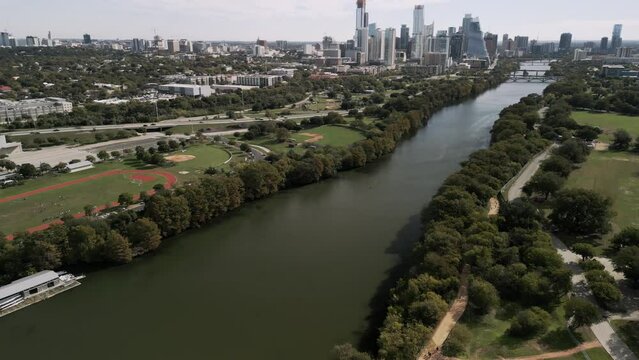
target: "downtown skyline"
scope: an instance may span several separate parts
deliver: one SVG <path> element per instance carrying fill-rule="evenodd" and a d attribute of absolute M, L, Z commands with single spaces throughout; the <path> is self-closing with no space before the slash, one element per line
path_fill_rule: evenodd
<path fill-rule="evenodd" d="M 90 33 L 93 38 L 106 39 L 151 38 L 156 32 L 166 38 L 185 38 L 208 41 L 251 41 L 258 37 L 266 40 L 314 41 L 328 34 L 341 42 L 353 38 L 354 0 L 327 0 L 320 3 L 303 3 L 293 0 L 281 0 L 264 4 L 254 0 L 240 0 L 230 4 L 215 4 L 198 0 L 181 3 L 164 0 L 157 1 L 143 0 L 110 0 L 102 2 L 70 0 L 64 7 L 40 0 L 34 0 L 27 3 L 11 4 L 13 11 L 0 15 L 0 30 L 6 30 L 20 38 L 30 35 L 45 37 L 50 30 L 55 38 L 81 38 L 83 33 Z M 597 1 L 587 0 L 577 10 L 565 1 L 540 0 L 535 5 L 537 9 L 552 5 L 552 10 L 533 22 L 525 22 L 516 14 L 519 10 L 505 1 L 492 1 L 488 3 L 479 3 L 468 0 L 394 1 L 368 0 L 369 21 L 385 28 L 390 27 L 398 29 L 405 23 L 412 29 L 413 7 L 418 4 L 425 4 L 425 23 L 435 22 L 435 29 L 445 29 L 451 26 L 460 26 L 464 14 L 471 13 L 481 19 L 483 31 L 499 34 L 522 34 L 541 41 L 557 41 L 561 33 L 571 32 L 574 40 L 597 40 L 604 36 L 611 36 L 612 26 L 617 23 L 624 24 L 623 40 L 639 40 L 639 21 L 625 15 L 639 12 L 639 4 L 628 0 L 620 0 L 612 7 L 596 7 Z M 80 19 L 70 9 L 81 7 L 86 10 Z M 504 16 L 504 6 L 512 8 L 513 16 Z M 34 6 L 47 11 L 28 12 Z M 97 12 L 102 20 L 96 21 Z M 529 19 L 524 12 L 523 18 Z"/>

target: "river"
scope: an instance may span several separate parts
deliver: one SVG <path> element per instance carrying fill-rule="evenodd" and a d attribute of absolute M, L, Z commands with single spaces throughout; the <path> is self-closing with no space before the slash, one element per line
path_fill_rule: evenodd
<path fill-rule="evenodd" d="M 358 343 L 367 329 L 373 298 L 386 296 L 389 273 L 420 236 L 419 214 L 424 204 L 431 199 L 445 178 L 459 168 L 459 164 L 475 151 L 489 145 L 489 131 L 501 110 L 529 93 L 541 92 L 546 84 L 507 83 L 475 99 L 443 110 L 433 116 L 428 126 L 400 145 L 393 155 L 364 169 L 341 174 L 338 178 L 315 185 L 283 192 L 272 197 L 246 206 L 215 224 L 199 230 L 188 232 L 167 242 L 158 252 L 127 265 L 90 273 L 80 287 L 0 319 L 0 351 L 4 358 L 90 359 L 327 359 L 333 345 L 347 342 Z"/>

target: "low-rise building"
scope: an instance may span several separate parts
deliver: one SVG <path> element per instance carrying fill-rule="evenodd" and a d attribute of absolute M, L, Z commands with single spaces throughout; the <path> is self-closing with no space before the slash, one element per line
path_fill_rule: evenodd
<path fill-rule="evenodd" d="M 8 155 L 14 153 L 21 152 L 22 150 L 22 144 L 19 142 L 8 142 L 5 135 L 0 135 L 0 155 Z"/>
<path fill-rule="evenodd" d="M 0 100 L 0 121 L 9 122 L 26 119 L 35 119 L 40 116 L 52 113 L 68 113 L 72 111 L 73 107 L 72 103 L 64 99 L 50 97 L 48 98 L 24 100 L 20 101 Z"/>
<path fill-rule="evenodd" d="M 274 75 L 264 75 L 256 74 L 254 75 L 238 75 L 236 81 L 237 85 L 252 86 L 267 87 L 271 87 L 283 81 L 282 76 Z"/>
<path fill-rule="evenodd" d="M 639 71 L 626 69 L 626 67 L 622 65 L 603 65 L 602 69 L 602 73 L 603 77 L 608 77 L 606 78 L 615 77 L 622 77 L 635 78 L 639 77 Z"/>
<path fill-rule="evenodd" d="M 84 170 L 88 170 L 94 168 L 94 166 L 92 162 L 84 160 L 79 162 L 67 164 L 66 168 L 68 169 L 70 173 L 74 173 L 84 171 Z"/>
<path fill-rule="evenodd" d="M 199 96 L 206 97 L 210 96 L 214 93 L 210 86 L 206 86 L 183 84 L 167 84 L 165 85 L 160 85 L 158 89 L 161 92 L 173 94 L 177 95 L 197 97 Z"/>

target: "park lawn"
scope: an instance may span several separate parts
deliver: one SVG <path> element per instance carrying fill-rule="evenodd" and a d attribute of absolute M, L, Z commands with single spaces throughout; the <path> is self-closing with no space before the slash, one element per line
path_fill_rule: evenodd
<path fill-rule="evenodd" d="M 628 346 L 635 355 L 639 357 L 639 321 L 612 320 L 611 324 L 615 331 Z"/>
<path fill-rule="evenodd" d="M 187 155 L 196 156 L 193 160 L 177 163 L 173 166 L 164 169 L 177 176 L 179 182 L 190 181 L 196 177 L 203 174 L 206 169 L 210 167 L 221 167 L 230 157 L 229 153 L 221 147 L 214 145 L 195 145 L 188 148 L 184 151 L 180 151 L 168 154 L 165 156 L 176 155 Z M 179 174 L 182 173 L 186 172 L 189 174 Z"/>
<path fill-rule="evenodd" d="M 4 189 L 0 189 L 0 198 L 2 198 L 54 185 L 87 177 L 112 170 L 130 170 L 141 169 L 141 164 L 136 161 L 111 161 L 95 164 L 95 168 L 75 173 L 63 174 L 47 174 L 38 178 L 25 180 L 24 185 L 15 186 Z"/>
<path fill-rule="evenodd" d="M 591 360 L 613 360 L 608 354 L 604 348 L 592 348 L 594 349 L 585 350 Z M 556 358 L 555 360 L 588 360 L 581 352 L 574 355 L 567 357 Z"/>
<path fill-rule="evenodd" d="M 613 210 L 617 213 L 612 221 L 613 231 L 604 238 L 604 247 L 613 235 L 628 226 L 639 226 L 639 180 L 639 156 L 628 152 L 603 152 L 593 151 L 583 166 L 571 174 L 566 184 L 566 188 L 580 188 L 592 190 L 609 197 L 613 200 Z"/>
<path fill-rule="evenodd" d="M 330 99 L 326 97 L 316 97 L 313 103 L 309 103 L 305 105 L 306 109 L 312 111 L 322 111 L 339 110 L 341 107 L 341 102 L 336 99 Z"/>
<path fill-rule="evenodd" d="M 315 134 L 323 136 L 323 139 L 315 143 L 317 144 L 334 146 L 336 147 L 347 146 L 361 140 L 365 139 L 364 135 L 358 131 L 349 129 L 345 127 L 337 126 L 326 125 L 318 127 L 303 130 L 292 136 L 297 142 L 303 142 L 313 137 L 301 134 L 305 133 L 310 134 Z"/>
<path fill-rule="evenodd" d="M 72 214 L 81 213 L 86 205 L 100 206 L 117 201 L 118 196 L 123 193 L 138 194 L 142 191 L 148 191 L 156 184 L 165 182 L 164 178 L 150 174 L 146 175 L 153 177 L 153 181 L 143 182 L 131 179 L 131 174 L 120 174 L 112 176 L 96 179 L 88 182 L 77 184 L 31 196 L 27 198 L 19 199 L 4 203 L 0 203 L 0 231 L 8 234 L 18 231 L 23 231 L 29 228 L 58 219 L 66 214 Z"/>
<path fill-rule="evenodd" d="M 461 323 L 467 326 L 473 336 L 467 346 L 466 353 L 468 359 L 493 359 L 536 355 L 544 353 L 565 350 L 576 346 L 567 330 L 562 307 L 559 308 L 552 313 L 552 322 L 547 333 L 538 339 L 526 340 L 519 339 L 508 335 L 507 331 L 511 324 L 510 319 L 516 315 L 520 309 L 516 305 L 502 307 L 497 313 L 492 313 L 480 318 L 473 318 L 467 313 L 462 318 Z M 580 334 L 574 334 L 580 341 L 584 341 L 584 336 Z"/>
<path fill-rule="evenodd" d="M 599 140 L 603 142 L 609 143 L 612 141 L 613 133 L 618 129 L 624 129 L 630 133 L 633 138 L 639 137 L 639 116 L 628 116 L 611 113 L 592 113 L 580 111 L 572 112 L 572 116 L 575 121 L 581 125 L 588 125 L 598 127 L 602 129 L 604 133 L 600 135 Z"/>

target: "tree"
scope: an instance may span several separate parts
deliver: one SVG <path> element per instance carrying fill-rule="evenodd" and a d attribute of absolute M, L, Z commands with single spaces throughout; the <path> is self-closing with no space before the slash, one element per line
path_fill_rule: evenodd
<path fill-rule="evenodd" d="M 589 153 L 589 150 L 586 145 L 582 142 L 578 141 L 574 139 L 566 140 L 563 145 L 556 149 L 554 153 L 567 159 L 574 163 L 580 163 L 584 162 L 586 158 Z"/>
<path fill-rule="evenodd" d="M 70 251 L 68 263 L 73 264 L 80 262 L 89 263 L 94 259 L 94 254 L 96 246 L 100 240 L 95 230 L 91 226 L 85 225 L 78 225 L 80 226 L 75 226 L 69 229 L 69 236 L 68 234 Z"/>
<path fill-rule="evenodd" d="M 639 227 L 629 227 L 624 229 L 611 240 L 612 244 L 612 248 L 614 251 L 618 251 L 625 247 L 632 246 L 639 246 Z"/>
<path fill-rule="evenodd" d="M 9 160 L 5 159 L 0 159 L 0 168 L 11 171 L 16 169 L 17 165 L 13 162 Z"/>
<path fill-rule="evenodd" d="M 607 233 L 611 228 L 610 221 L 613 215 L 611 208 L 612 202 L 610 199 L 590 190 L 580 189 L 568 189 L 557 193 L 554 206 L 550 218 L 559 230 L 571 234 L 580 235 L 603 234 Z"/>
<path fill-rule="evenodd" d="M 622 129 L 617 129 L 613 135 L 613 141 L 610 147 L 612 150 L 621 151 L 625 151 L 629 149 L 632 142 L 632 138 L 630 134 L 626 130 Z"/>
<path fill-rule="evenodd" d="M 639 287 L 639 246 L 630 246 L 622 248 L 613 258 L 613 261 L 615 265 L 615 269 L 623 273 L 628 280 L 632 283 L 634 287 Z"/>
<path fill-rule="evenodd" d="M 191 215 L 188 203 L 184 197 L 175 195 L 169 192 L 165 192 L 154 196 L 147 203 L 145 211 L 146 216 L 160 227 L 161 232 L 163 236 L 172 236 L 178 234 L 187 229 L 190 223 L 190 219 Z"/>
<path fill-rule="evenodd" d="M 468 290 L 469 304 L 471 309 L 478 315 L 484 315 L 490 312 L 493 308 L 499 304 L 499 296 L 494 286 L 490 283 L 480 278 L 474 278 L 471 283 Z"/>
<path fill-rule="evenodd" d="M 97 155 L 100 160 L 105 161 L 109 159 L 110 157 L 108 153 L 106 151 L 102 150 Z"/>
<path fill-rule="evenodd" d="M 442 347 L 442 352 L 445 356 L 450 357 L 459 357 L 464 354 L 469 342 L 473 339 L 473 335 L 469 329 L 465 325 L 461 324 L 457 324 L 453 329 L 450 334 L 446 341 Z"/>
<path fill-rule="evenodd" d="M 160 229 L 156 223 L 146 218 L 142 218 L 130 224 L 127 228 L 127 232 L 129 240 L 134 247 L 140 247 L 146 251 L 152 251 L 156 249 L 160 246 L 162 238 Z"/>
<path fill-rule="evenodd" d="M 558 175 L 552 172 L 539 172 L 535 174 L 529 183 L 523 189 L 526 194 L 530 196 L 535 193 L 539 193 L 544 195 L 547 200 L 550 195 L 554 195 L 558 191 L 560 190 L 564 183 L 564 179 Z"/>
<path fill-rule="evenodd" d="M 371 360 L 371 358 L 368 354 L 360 352 L 350 344 L 339 345 L 334 347 L 332 355 L 334 360 Z"/>
<path fill-rule="evenodd" d="M 112 157 L 116 159 L 117 159 L 121 157 L 121 152 L 119 151 L 112 151 L 111 154 Z"/>
<path fill-rule="evenodd" d="M 102 248 L 102 256 L 105 261 L 110 262 L 121 264 L 127 263 L 131 262 L 132 258 L 132 251 L 129 242 L 121 235 L 115 231 L 110 231 L 106 236 L 103 243 Z"/>
<path fill-rule="evenodd" d="M 118 203 L 122 206 L 128 206 L 132 204 L 133 204 L 134 200 L 132 195 L 128 193 L 123 193 L 118 196 Z"/>
<path fill-rule="evenodd" d="M 596 255 L 596 251 L 594 246 L 590 244 L 584 243 L 578 243 L 573 245 L 572 250 L 579 255 L 582 256 L 582 259 L 585 260 L 592 258 Z"/>
<path fill-rule="evenodd" d="M 18 173 L 24 177 L 25 178 L 32 178 L 38 175 L 38 171 L 36 167 L 31 164 L 27 163 L 19 166 Z"/>
<path fill-rule="evenodd" d="M 241 167 L 238 171 L 239 176 L 244 184 L 245 194 L 245 198 L 250 201 L 262 198 L 278 191 L 284 180 L 283 176 L 279 172 L 273 165 L 263 161 L 260 161 Z"/>
<path fill-rule="evenodd" d="M 581 128 L 576 131 L 575 135 L 580 138 L 586 141 L 590 142 L 596 140 L 601 133 L 603 133 L 601 129 L 590 126 L 582 126 Z"/>
<path fill-rule="evenodd" d="M 575 329 L 584 326 L 589 326 L 598 321 L 601 317 L 598 307 L 590 302 L 582 298 L 572 297 L 567 302 L 565 305 L 565 319 L 570 322 L 571 328 Z"/>
<path fill-rule="evenodd" d="M 539 336 L 546 332 L 551 320 L 551 316 L 544 310 L 538 307 L 534 307 L 522 311 L 514 318 L 508 331 L 508 333 L 513 336 L 527 339 Z"/>
<path fill-rule="evenodd" d="M 622 296 L 621 292 L 616 285 L 606 282 L 588 282 L 593 294 L 597 300 L 603 307 L 608 308 L 614 304 L 621 300 Z"/>
<path fill-rule="evenodd" d="M 424 299 L 412 303 L 409 308 L 409 313 L 413 319 L 414 318 L 427 325 L 433 325 L 437 323 L 441 317 L 445 314 L 448 309 L 448 305 L 444 299 L 437 293 L 430 291 L 425 294 Z"/>
<path fill-rule="evenodd" d="M 92 216 L 94 211 L 95 211 L 95 206 L 91 205 L 88 205 L 84 206 L 84 212 L 85 216 L 89 217 Z"/>
<path fill-rule="evenodd" d="M 561 156 L 553 155 L 541 164 L 541 170 L 548 172 L 553 172 L 563 177 L 568 177 L 573 170 L 573 166 L 571 162 L 567 159 Z"/>
<path fill-rule="evenodd" d="M 499 226 L 502 231 L 509 231 L 516 228 L 527 229 L 536 229 L 540 228 L 541 221 L 543 220 L 543 216 L 533 204 L 527 199 L 517 199 L 513 202 L 503 204 L 500 210 L 500 216 Z"/>
<path fill-rule="evenodd" d="M 249 152 L 251 151 L 251 147 L 246 143 L 242 143 L 240 146 L 240 150 L 242 150 L 244 152 Z"/>
<path fill-rule="evenodd" d="M 278 142 L 282 143 L 288 140 L 290 136 L 290 135 L 289 131 L 285 128 L 281 127 L 277 129 L 275 135 Z"/>

